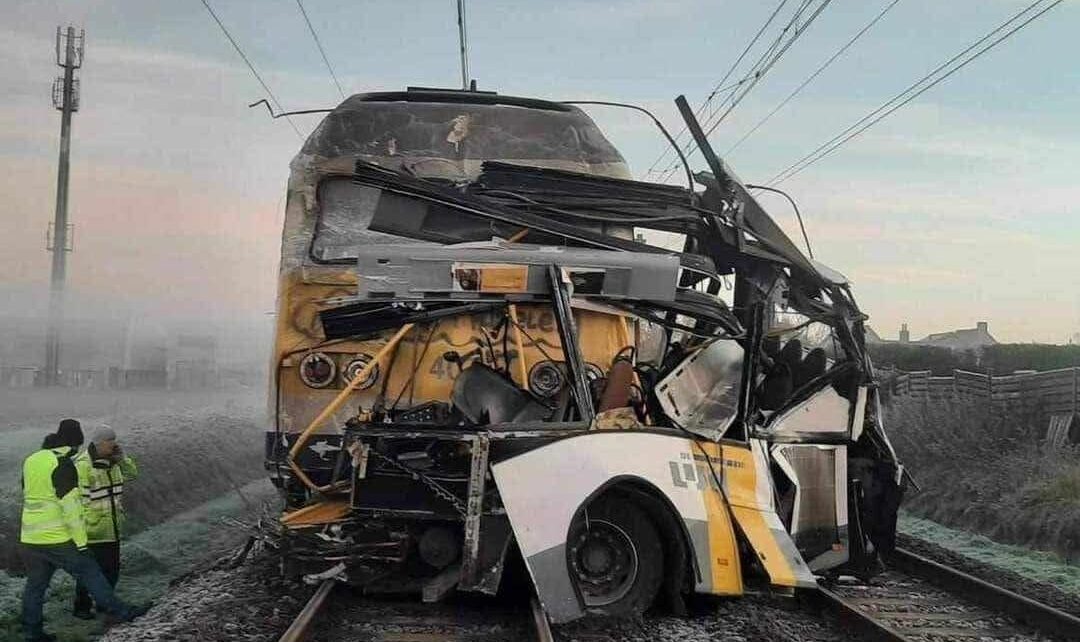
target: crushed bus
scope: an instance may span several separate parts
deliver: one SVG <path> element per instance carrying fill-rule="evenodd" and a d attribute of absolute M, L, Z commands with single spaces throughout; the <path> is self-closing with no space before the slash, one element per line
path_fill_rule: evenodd
<path fill-rule="evenodd" d="M 351 96 L 327 115 L 292 162 L 283 234 L 272 386 L 274 424 L 266 439 L 267 468 L 286 498 L 286 511 L 272 530 L 286 572 L 314 581 L 332 577 L 372 591 L 414 591 L 433 601 L 454 590 L 495 594 L 508 564 L 520 559 L 550 620 L 563 623 L 588 614 L 638 614 L 659 600 L 677 608 L 685 594 L 738 595 L 754 586 L 789 592 L 832 573 L 872 574 L 893 544 L 904 475 L 883 427 L 879 396 L 864 345 L 864 319 L 843 276 L 804 255 L 711 151 L 683 100 L 679 105 L 710 166 L 686 187 L 633 181 L 622 156 L 576 105 L 472 91 L 411 89 Z"/>

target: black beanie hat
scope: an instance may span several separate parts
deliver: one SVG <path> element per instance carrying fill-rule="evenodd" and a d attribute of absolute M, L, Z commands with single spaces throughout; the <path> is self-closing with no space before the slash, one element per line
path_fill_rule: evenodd
<path fill-rule="evenodd" d="M 65 419 L 60 422 L 57 434 L 59 445 L 77 448 L 83 444 L 84 438 L 80 423 L 76 420 L 72 419 Z"/>

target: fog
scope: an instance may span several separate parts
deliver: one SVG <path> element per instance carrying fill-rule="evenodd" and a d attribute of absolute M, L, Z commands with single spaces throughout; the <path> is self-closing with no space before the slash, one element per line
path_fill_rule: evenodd
<path fill-rule="evenodd" d="M 162 297 L 129 298 L 76 288 L 67 291 L 62 336 L 60 363 L 66 386 L 97 389 L 130 387 L 196 389 L 227 387 L 264 388 L 273 330 L 273 295 L 267 296 L 253 305 L 245 305 L 246 299 L 231 300 L 227 289 L 208 278 L 202 295 L 166 296 L 191 282 L 181 283 L 163 278 L 157 281 Z M 45 360 L 46 331 L 48 320 L 48 293 L 44 284 L 20 286 L 1 284 L 0 297 L 6 303 L 0 311 L 0 387 L 17 388 L 36 384 Z M 116 370 L 144 371 L 140 380 L 132 379 L 126 384 L 118 380 Z M 115 284 L 122 289 L 124 282 L 122 276 Z"/>

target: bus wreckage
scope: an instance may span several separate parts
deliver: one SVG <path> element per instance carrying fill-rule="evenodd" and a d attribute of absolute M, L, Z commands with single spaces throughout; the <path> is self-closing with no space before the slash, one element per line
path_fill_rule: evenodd
<path fill-rule="evenodd" d="M 274 426 L 267 436 L 267 466 L 286 499 L 286 513 L 268 530 L 287 573 L 315 582 L 331 577 L 372 591 L 417 592 L 430 602 L 456 590 L 495 594 L 508 566 L 522 563 L 550 620 L 563 623 L 589 614 L 629 615 L 661 603 L 679 611 L 685 594 L 739 595 L 750 589 L 786 591 L 815 586 L 816 576 L 874 573 L 893 543 L 904 474 L 884 431 L 879 396 L 864 345 L 864 321 L 844 277 L 804 255 L 712 152 L 684 100 L 676 101 L 709 166 L 686 187 L 633 181 L 622 157 L 578 106 L 471 91 L 414 89 L 352 96 L 328 114 L 292 162 L 283 235 L 272 389 Z"/>

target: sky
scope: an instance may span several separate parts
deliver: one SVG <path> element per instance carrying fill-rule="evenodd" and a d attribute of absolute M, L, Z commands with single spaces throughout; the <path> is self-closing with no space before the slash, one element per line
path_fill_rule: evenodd
<path fill-rule="evenodd" d="M 302 141 L 286 122 L 246 106 L 266 95 L 198 0 L 0 0 L 0 93 L 0 294 L 11 306 L 26 305 L 47 288 L 49 261 L 43 238 L 54 209 L 59 113 L 51 107 L 55 26 L 71 24 L 87 29 L 80 110 L 74 117 L 70 209 L 76 235 L 69 273 L 72 300 L 87 308 L 134 306 L 147 314 L 206 320 L 224 327 L 264 329 L 274 305 L 277 254 L 289 161 Z M 780 185 L 798 201 L 816 257 L 851 278 L 859 303 L 881 335 L 894 338 L 901 323 L 908 323 L 913 337 L 987 322 L 998 341 L 1061 343 L 1080 329 L 1080 67 L 1080 1 L 1069 0 L 832 155 Z M 777 0 L 546 0 L 542 2 L 469 0 L 470 71 L 481 89 L 560 100 L 593 99 L 631 102 L 651 108 L 673 130 L 680 129 L 673 98 L 684 93 L 695 107 L 705 98 L 777 4 Z M 724 158 L 743 180 L 763 183 L 1028 4 L 1018 0 L 900 0 L 888 15 L 759 131 Z M 454 0 L 305 0 L 305 7 L 346 92 L 398 89 L 411 85 L 455 87 L 460 81 Z M 294 0 L 209 0 L 286 109 L 330 108 L 341 101 Z M 835 0 L 714 133 L 711 142 L 721 154 L 887 4 L 888 0 Z M 647 119 L 601 106 L 589 111 L 641 178 L 666 144 Z M 761 200 L 793 238 L 801 238 L 787 201 L 767 194 Z M 318 115 L 294 120 L 304 134 L 317 125 Z"/>

